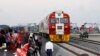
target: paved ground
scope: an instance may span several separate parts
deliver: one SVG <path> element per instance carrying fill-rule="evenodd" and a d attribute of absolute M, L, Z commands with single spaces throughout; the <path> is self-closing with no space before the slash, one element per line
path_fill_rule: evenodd
<path fill-rule="evenodd" d="M 68 51 L 67 51 L 64 49 L 60 47 L 55 44 L 54 45 L 54 49 L 53 56 L 76 56 L 74 55 Z M 5 50 L 0 50 L 0 56 L 15 56 L 13 53 L 16 51 L 14 50 L 9 50 L 6 52 L 3 51 Z M 45 50 L 45 43 L 48 41 L 46 39 L 42 39 L 42 46 L 41 55 L 37 55 L 40 56 L 47 56 Z"/>
<path fill-rule="evenodd" d="M 61 48 L 55 44 L 54 45 L 54 49 L 53 56 L 75 56 L 73 54 L 68 51 L 64 50 L 66 49 Z M 14 54 L 12 54 L 16 51 L 14 50 L 9 50 L 6 52 L 3 51 L 5 50 L 0 50 L 0 56 L 14 56 Z M 47 40 L 43 38 L 42 41 L 42 46 L 41 55 L 37 55 L 40 56 L 46 56 L 45 48 L 45 44 L 47 41 Z M 94 37 L 90 37 L 87 39 L 96 40 L 100 41 L 100 37 L 98 36 L 96 37 L 92 36 Z M 78 43 L 79 43 L 79 42 L 78 41 Z M 81 42 L 81 44 L 82 44 L 82 43 Z"/>
<path fill-rule="evenodd" d="M 4 51 L 4 49 L 0 49 L 0 56 L 14 56 L 14 54 L 12 54 L 16 51 L 14 50 L 7 50 L 7 52 Z"/>
<path fill-rule="evenodd" d="M 100 45 L 98 45 L 91 43 L 82 41 L 74 40 L 70 40 L 70 42 L 78 46 L 80 46 L 89 50 L 91 50 L 95 52 L 100 53 Z M 93 40 L 98 41 L 96 40 L 100 41 L 100 37 L 90 37 L 86 39 Z M 74 38 L 74 37 L 73 36 L 73 38 Z"/>
<path fill-rule="evenodd" d="M 74 55 L 68 51 L 67 51 L 64 49 L 60 47 L 55 44 L 54 45 L 54 49 L 53 56 L 76 56 Z M 42 55 L 40 56 L 46 56 L 45 47 L 45 43 L 48 41 L 43 39 L 43 43 L 41 53 L 42 51 Z"/>
<path fill-rule="evenodd" d="M 91 53 L 81 49 L 70 45 L 65 43 L 61 43 L 60 45 L 61 45 L 68 48 L 68 49 L 72 50 L 77 53 L 80 54 L 84 54 L 85 53 L 89 55 L 90 56 L 98 56 Z M 78 45 L 77 44 L 77 46 L 78 46 Z"/>
<path fill-rule="evenodd" d="M 89 38 L 86 39 L 91 40 L 100 41 L 100 34 L 89 34 Z M 72 37 L 76 37 L 79 38 L 79 34 L 71 34 Z"/>
<path fill-rule="evenodd" d="M 100 41 L 100 36 L 96 37 L 95 36 L 93 37 L 94 36 L 88 38 L 88 40 L 91 40 Z"/>

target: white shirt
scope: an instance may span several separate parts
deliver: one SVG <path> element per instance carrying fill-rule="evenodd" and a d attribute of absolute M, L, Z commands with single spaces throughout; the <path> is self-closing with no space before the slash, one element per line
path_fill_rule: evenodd
<path fill-rule="evenodd" d="M 35 36 L 35 40 L 38 40 L 38 36 L 36 34 Z"/>
<path fill-rule="evenodd" d="M 32 37 L 33 35 L 33 33 L 30 33 L 29 37 Z"/>
<path fill-rule="evenodd" d="M 17 38 L 18 34 L 17 33 L 13 33 L 14 40 Z"/>
<path fill-rule="evenodd" d="M 48 50 L 46 49 L 51 49 L 53 52 L 53 43 L 49 41 L 47 43 L 46 41 L 45 50 L 46 51 Z"/>

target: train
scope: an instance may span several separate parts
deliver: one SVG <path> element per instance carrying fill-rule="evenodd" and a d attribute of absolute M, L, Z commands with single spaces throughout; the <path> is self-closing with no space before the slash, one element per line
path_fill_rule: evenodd
<path fill-rule="evenodd" d="M 70 39 L 70 18 L 69 14 L 66 13 L 62 11 L 55 11 L 51 13 L 38 24 L 37 28 L 38 29 L 37 33 L 38 33 L 44 37 L 50 38 L 49 39 L 50 41 L 57 42 L 68 42 Z M 22 48 L 19 48 L 16 50 L 17 56 L 27 56 L 27 52 L 29 49 L 29 43 L 25 44 Z M 28 26 L 28 30 L 29 28 L 32 32 L 33 29 L 37 29 L 36 28 L 31 27 L 33 26 L 36 27 L 33 25 L 35 24 L 31 25 Z M 33 32 L 34 34 L 34 31 Z"/>
<path fill-rule="evenodd" d="M 38 33 L 38 28 L 39 28 L 37 24 L 35 23 L 31 23 L 27 24 L 25 27 L 24 25 L 25 31 L 29 32 L 32 31 L 34 33 Z"/>
<path fill-rule="evenodd" d="M 68 14 L 63 11 L 56 11 L 52 12 L 46 16 L 47 17 L 42 20 L 41 21 L 39 24 L 39 33 L 43 34 L 42 35 L 42 36 L 47 37 L 49 37 L 50 41 L 55 42 L 68 42 L 70 39 L 70 18 L 69 14 Z"/>
<path fill-rule="evenodd" d="M 30 32 L 30 31 L 34 33 L 38 33 L 38 25 L 35 23 L 30 23 L 26 25 L 13 26 L 11 27 L 13 31 L 17 31 L 18 32 L 22 31 L 26 32 Z"/>

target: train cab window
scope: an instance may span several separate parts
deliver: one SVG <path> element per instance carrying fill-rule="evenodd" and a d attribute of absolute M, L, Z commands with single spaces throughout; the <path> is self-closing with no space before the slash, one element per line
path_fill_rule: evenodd
<path fill-rule="evenodd" d="M 59 18 L 56 18 L 56 23 L 59 23 Z"/>
<path fill-rule="evenodd" d="M 51 19 L 51 23 L 59 23 L 59 21 L 60 23 L 59 18 L 53 18 L 55 19 Z"/>
<path fill-rule="evenodd" d="M 56 23 L 56 19 L 51 19 L 50 22 L 52 23 Z"/>
<path fill-rule="evenodd" d="M 68 23 L 68 19 L 60 18 L 60 23 Z"/>

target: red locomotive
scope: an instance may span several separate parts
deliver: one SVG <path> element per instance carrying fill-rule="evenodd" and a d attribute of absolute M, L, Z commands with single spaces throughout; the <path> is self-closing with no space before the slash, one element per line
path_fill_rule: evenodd
<path fill-rule="evenodd" d="M 50 13 L 45 19 L 43 19 L 39 24 L 39 32 L 42 33 L 43 36 L 48 37 L 46 36 L 50 37 L 50 40 L 56 42 L 68 42 L 70 38 L 70 18 L 68 14 L 62 11 L 58 11 Z"/>

